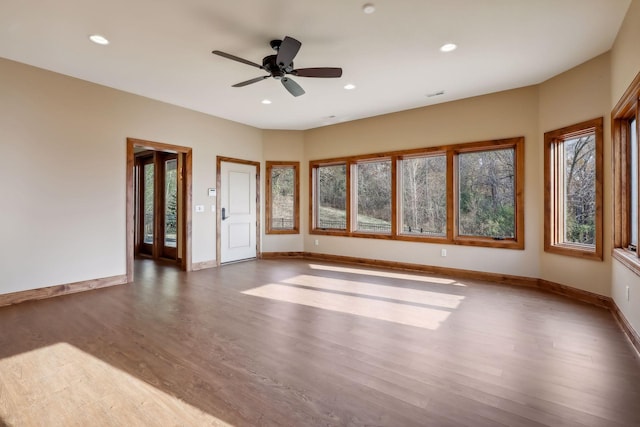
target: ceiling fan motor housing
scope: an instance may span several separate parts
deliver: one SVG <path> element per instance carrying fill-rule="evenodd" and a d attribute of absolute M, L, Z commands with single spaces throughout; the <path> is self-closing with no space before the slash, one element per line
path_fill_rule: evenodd
<path fill-rule="evenodd" d="M 270 55 L 263 58 L 262 64 L 264 69 L 270 73 L 272 77 L 276 78 L 280 78 L 289 73 L 293 70 L 293 62 L 285 66 L 280 66 L 277 62 L 277 55 Z"/>

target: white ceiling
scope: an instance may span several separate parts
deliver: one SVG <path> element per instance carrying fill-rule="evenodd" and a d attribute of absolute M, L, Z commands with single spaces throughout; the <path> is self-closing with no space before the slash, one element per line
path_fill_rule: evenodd
<path fill-rule="evenodd" d="M 610 49 L 631 0 L 371 0 L 377 10 L 372 15 L 363 14 L 362 7 L 368 0 L 123 0 L 0 0 L 0 56 L 122 90 L 265 129 L 305 129 L 540 83 Z M 344 68 L 340 79 L 293 78 L 308 92 L 295 99 L 273 78 L 239 89 L 230 85 L 264 74 L 262 70 L 210 54 L 215 48 L 261 64 L 262 57 L 273 53 L 268 41 L 290 35 L 303 43 L 295 62 L 296 68 L 327 66 Z M 91 43 L 87 37 L 98 32 L 112 41 L 107 47 Z M 452 53 L 442 54 L 438 48 L 449 41 L 460 47 Z M 350 92 L 342 87 L 349 82 L 358 87 Z M 430 98 L 425 95 L 443 90 L 445 95 Z M 260 104 L 266 98 L 272 101 L 271 105 Z"/>

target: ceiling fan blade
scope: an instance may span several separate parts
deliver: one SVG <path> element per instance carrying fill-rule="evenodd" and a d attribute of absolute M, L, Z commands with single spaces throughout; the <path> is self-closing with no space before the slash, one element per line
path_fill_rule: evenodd
<path fill-rule="evenodd" d="M 342 76 L 342 68 L 324 67 L 320 67 L 318 68 L 305 68 L 293 70 L 291 74 L 302 77 L 332 78 L 337 78 Z"/>
<path fill-rule="evenodd" d="M 281 79 L 281 81 L 283 85 L 293 96 L 297 97 L 302 95 L 306 93 L 305 92 L 296 82 L 289 78 L 285 77 Z"/>
<path fill-rule="evenodd" d="M 245 81 L 232 85 L 232 87 L 241 87 L 245 86 L 261 81 L 270 77 L 269 75 L 265 76 L 262 76 L 258 77 Z"/>
<path fill-rule="evenodd" d="M 251 61 L 241 58 L 231 54 L 216 50 L 215 49 L 212 53 L 225 58 L 229 59 L 246 64 L 252 66 L 262 69 L 264 67 L 260 65 Z"/>
<path fill-rule="evenodd" d="M 276 59 L 276 63 L 281 67 L 285 67 L 291 64 L 294 58 L 297 54 L 301 46 L 301 42 L 291 37 L 286 36 L 280 45 Z"/>

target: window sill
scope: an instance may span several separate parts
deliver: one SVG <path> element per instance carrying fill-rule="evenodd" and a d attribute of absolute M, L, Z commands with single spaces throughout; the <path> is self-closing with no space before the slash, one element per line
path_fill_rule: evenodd
<path fill-rule="evenodd" d="M 630 251 L 622 248 L 615 248 L 612 253 L 613 258 L 617 260 L 640 277 L 640 258 L 637 257 L 636 253 Z"/>
<path fill-rule="evenodd" d="M 270 229 L 265 232 L 266 235 L 285 235 L 300 234 L 299 230 L 295 229 L 291 230 L 283 229 Z"/>
<path fill-rule="evenodd" d="M 559 244 L 557 245 L 550 245 L 545 247 L 545 252 L 555 254 L 591 260 L 598 261 L 603 261 L 603 255 L 597 251 L 595 247 L 588 246 L 584 245 L 574 244 Z"/>
<path fill-rule="evenodd" d="M 403 234 L 398 235 L 374 233 L 352 232 L 348 232 L 344 230 L 330 229 L 313 229 L 309 231 L 311 235 L 328 235 L 355 238 L 366 238 L 414 242 L 446 244 L 455 245 L 507 249 L 520 250 L 524 250 L 524 242 L 513 239 L 497 239 L 474 237 L 457 237 L 453 239 L 449 239 L 445 236 L 414 236 Z"/>
<path fill-rule="evenodd" d="M 451 244 L 459 245 L 463 245 L 481 247 L 499 248 L 504 249 L 524 250 L 524 241 L 519 241 L 513 238 L 495 238 L 463 236 L 455 236 Z"/>

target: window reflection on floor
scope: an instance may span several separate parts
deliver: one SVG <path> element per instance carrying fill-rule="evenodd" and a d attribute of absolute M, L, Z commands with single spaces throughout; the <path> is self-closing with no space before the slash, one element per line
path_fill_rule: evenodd
<path fill-rule="evenodd" d="M 456 309 L 465 297 L 459 295 L 409 288 L 398 287 L 307 275 L 300 275 L 275 283 L 266 284 L 243 292 L 245 294 L 334 311 L 434 330 L 438 328 L 447 318 L 452 310 Z"/>

